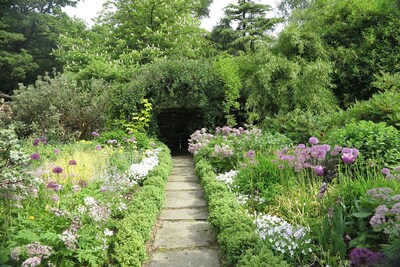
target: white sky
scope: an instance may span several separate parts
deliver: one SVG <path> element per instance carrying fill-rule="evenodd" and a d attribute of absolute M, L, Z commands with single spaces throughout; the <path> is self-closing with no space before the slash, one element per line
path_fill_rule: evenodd
<path fill-rule="evenodd" d="M 87 24 L 90 26 L 94 25 L 92 19 L 95 18 L 102 8 L 102 6 L 105 1 L 103 0 L 82 0 L 77 6 L 76 8 L 68 7 L 63 10 L 70 16 L 80 18 L 87 22 Z M 210 31 L 211 31 L 213 26 L 215 26 L 223 15 L 223 8 L 229 4 L 237 4 L 237 0 L 214 0 L 210 7 L 210 17 L 202 20 L 201 28 L 202 27 Z M 276 5 L 277 0 L 257 0 L 255 1 L 263 4 L 267 4 L 274 8 Z"/>

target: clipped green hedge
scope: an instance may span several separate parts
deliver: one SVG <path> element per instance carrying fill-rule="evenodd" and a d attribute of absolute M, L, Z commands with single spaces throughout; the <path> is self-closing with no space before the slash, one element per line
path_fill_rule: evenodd
<path fill-rule="evenodd" d="M 284 267 L 289 266 L 282 258 L 273 254 L 271 250 L 265 247 L 256 233 L 256 229 L 252 219 L 247 216 L 245 211 L 238 203 L 234 196 L 228 190 L 225 184 L 216 180 L 216 175 L 213 170 L 211 165 L 204 159 L 195 157 L 196 168 L 196 173 L 200 178 L 209 207 L 209 221 L 216 233 L 218 241 L 223 257 L 223 262 L 225 266 L 255 266 Z"/>
<path fill-rule="evenodd" d="M 113 256 L 113 259 L 118 266 L 126 266 L 133 267 L 140 266 L 147 260 L 147 256 L 145 246 L 146 242 L 150 239 L 153 227 L 159 214 L 165 195 L 165 190 L 166 182 L 172 168 L 172 161 L 168 147 L 163 147 L 162 151 L 158 153 L 159 163 L 149 174 L 143 184 L 142 188 L 135 195 L 128 208 L 128 215 L 118 222 L 116 227 L 117 231 Z"/>

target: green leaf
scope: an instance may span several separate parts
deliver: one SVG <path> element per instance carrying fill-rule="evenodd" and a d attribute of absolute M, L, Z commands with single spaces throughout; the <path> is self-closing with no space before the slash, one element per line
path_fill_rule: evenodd
<path fill-rule="evenodd" d="M 354 212 L 356 213 L 352 213 L 351 215 L 357 218 L 366 218 L 372 215 L 372 212 Z"/>

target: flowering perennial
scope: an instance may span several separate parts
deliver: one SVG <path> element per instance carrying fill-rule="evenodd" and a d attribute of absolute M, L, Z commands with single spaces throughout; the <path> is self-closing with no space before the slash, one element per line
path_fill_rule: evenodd
<path fill-rule="evenodd" d="M 133 180 L 136 183 L 145 179 L 148 174 L 148 172 L 152 170 L 158 163 L 158 158 L 157 156 L 160 150 L 158 149 L 154 149 L 146 152 L 146 157 L 140 163 L 131 165 L 129 171 L 128 170 L 129 175 Z"/>
<path fill-rule="evenodd" d="M 296 253 L 301 253 L 305 255 L 311 252 L 311 248 L 305 250 L 306 246 L 311 243 L 311 239 L 307 239 L 307 235 L 310 231 L 310 227 L 304 227 L 292 225 L 277 216 L 265 214 L 256 217 L 254 221 L 257 227 L 257 232 L 260 238 L 271 244 L 274 249 L 279 252 L 284 254 L 288 254 L 292 257 Z"/>

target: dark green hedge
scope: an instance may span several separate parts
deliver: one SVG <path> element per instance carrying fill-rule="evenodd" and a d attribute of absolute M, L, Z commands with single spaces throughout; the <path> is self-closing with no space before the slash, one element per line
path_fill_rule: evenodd
<path fill-rule="evenodd" d="M 166 182 L 172 168 L 172 161 L 168 147 L 163 147 L 162 151 L 158 153 L 159 164 L 150 172 L 141 189 L 135 195 L 128 208 L 128 215 L 118 222 L 116 227 L 117 231 L 113 256 L 113 261 L 119 266 L 127 266 L 131 267 L 140 266 L 146 261 L 147 257 L 145 246 L 146 242 L 150 239 L 152 230 L 160 211 L 165 195 L 165 190 Z"/>
<path fill-rule="evenodd" d="M 209 207 L 209 221 L 216 233 L 218 241 L 223 257 L 223 264 L 226 266 L 250 266 L 255 267 L 260 266 L 279 267 L 285 267 L 289 266 L 282 258 L 273 254 L 271 250 L 266 247 L 256 233 L 254 224 L 251 218 L 246 215 L 245 211 L 238 203 L 234 196 L 228 190 L 225 184 L 216 180 L 216 175 L 213 170 L 211 165 L 201 158 L 195 158 L 196 166 L 196 172 L 200 179 L 204 190 L 205 198 L 207 199 Z"/>

